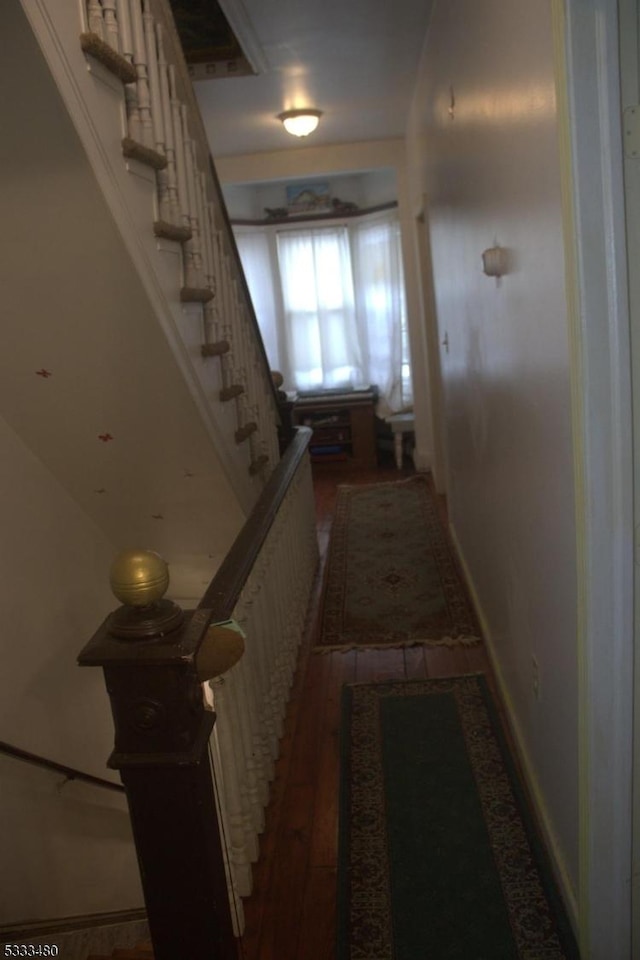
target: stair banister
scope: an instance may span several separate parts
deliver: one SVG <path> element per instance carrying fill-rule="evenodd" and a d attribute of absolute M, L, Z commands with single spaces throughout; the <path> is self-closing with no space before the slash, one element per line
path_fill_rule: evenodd
<path fill-rule="evenodd" d="M 236 956 L 233 935 L 242 931 L 242 898 L 251 892 L 251 865 L 256 859 L 284 716 L 318 556 L 308 447 L 311 429 L 299 427 L 195 611 L 187 615 L 163 596 L 169 583 L 166 563 L 150 551 L 132 551 L 118 559 L 112 569 L 112 588 L 124 605 L 109 616 L 79 656 L 80 666 L 102 666 L 114 716 L 115 748 L 107 765 L 119 771 L 126 790 L 156 960 L 230 960 Z M 218 790 L 214 796 L 208 750 L 210 746 Z M 234 902 L 234 917 L 230 917 L 229 897 Z M 206 680 L 216 680 L 205 695 Z M 226 837 L 223 851 L 219 823 Z M 216 714 L 209 707 L 212 695 Z"/>
<path fill-rule="evenodd" d="M 109 759 L 109 767 L 119 770 L 127 795 L 155 960 L 235 960 L 236 954 L 208 750 L 216 716 L 205 701 L 201 664 L 206 661 L 210 612 L 200 608 L 188 620 L 173 602 L 161 599 L 169 583 L 165 562 L 149 551 L 131 551 L 117 560 L 112 569 L 112 587 L 123 605 L 109 616 L 79 656 L 80 666 L 102 666 L 114 718 L 115 748 Z"/>
<path fill-rule="evenodd" d="M 194 363 L 190 371 L 206 397 L 207 406 L 225 438 L 250 423 L 257 425 L 242 450 L 228 449 L 227 463 L 240 465 L 263 484 L 279 460 L 279 405 L 270 379 L 268 362 L 210 152 L 208 140 L 168 0 L 84 0 L 81 49 L 122 81 L 126 117 L 121 144 L 123 156 L 155 172 L 152 218 L 152 229 L 155 236 L 181 245 L 177 275 L 180 303 L 190 305 L 189 314 L 175 315 L 180 336 L 189 353 L 194 345 L 192 331 L 181 323 L 185 315 L 202 325 L 201 358 L 219 358 L 207 364 Z M 260 485 L 253 483 L 246 489 L 257 491 Z M 167 284 L 167 293 L 173 303 L 173 291 Z"/>
<path fill-rule="evenodd" d="M 200 170 L 207 173 L 207 191 L 213 200 L 214 226 L 219 232 L 219 236 L 223 244 L 222 256 L 228 258 L 231 280 L 236 282 L 246 305 L 248 321 L 263 374 L 268 396 L 264 399 L 271 408 L 273 418 L 278 419 L 278 405 L 275 391 L 271 388 L 268 374 L 269 364 L 241 263 L 214 162 L 212 158 L 207 135 L 170 8 L 167 0 L 148 0 L 149 8 L 161 26 L 168 59 L 175 65 L 173 77 L 176 93 L 187 107 L 193 140 L 193 150 Z"/>

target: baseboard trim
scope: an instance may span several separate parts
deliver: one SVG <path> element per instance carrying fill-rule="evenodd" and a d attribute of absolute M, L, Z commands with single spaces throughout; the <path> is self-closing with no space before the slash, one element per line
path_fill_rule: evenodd
<path fill-rule="evenodd" d="M 578 905 L 573 887 L 570 881 L 564 858 L 560 850 L 557 839 L 551 825 L 546 805 L 517 720 L 512 701 L 493 642 L 490 627 L 454 526 L 451 522 L 449 526 L 450 537 L 474 607 L 479 620 L 487 651 L 502 703 L 503 713 L 507 721 L 512 740 L 516 750 L 517 759 L 525 779 L 525 784 L 534 809 L 533 813 L 547 850 L 556 881 L 563 899 L 574 934 L 578 937 L 579 923 Z"/>
<path fill-rule="evenodd" d="M 423 473 L 429 472 L 431 465 L 431 458 L 429 452 L 416 446 L 413 452 L 413 459 L 416 472 Z"/>
<path fill-rule="evenodd" d="M 146 910 L 141 908 L 122 911 L 118 911 L 33 921 L 24 921 L 13 924 L 0 924 L 0 943 L 15 942 L 97 928 L 118 926 L 133 923 L 146 922 L 147 918 Z"/>

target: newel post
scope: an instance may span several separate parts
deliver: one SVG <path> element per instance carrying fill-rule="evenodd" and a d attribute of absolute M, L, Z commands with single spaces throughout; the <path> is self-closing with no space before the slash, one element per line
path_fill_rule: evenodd
<path fill-rule="evenodd" d="M 207 744 L 216 718 L 205 702 L 203 687 L 208 642 L 208 610 L 199 610 L 189 617 L 170 600 L 162 599 L 169 582 L 167 565 L 157 554 L 146 551 L 128 551 L 115 560 L 111 572 L 112 589 L 124 605 L 109 616 L 78 657 L 80 666 L 102 666 L 115 724 L 115 745 L 107 766 L 119 770 L 127 796 L 155 956 L 156 960 L 235 960 L 237 954 L 232 926 Z"/>

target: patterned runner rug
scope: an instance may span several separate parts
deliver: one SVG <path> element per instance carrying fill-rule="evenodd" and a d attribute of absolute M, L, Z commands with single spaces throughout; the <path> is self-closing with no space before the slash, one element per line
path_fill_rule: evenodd
<path fill-rule="evenodd" d="M 486 686 L 481 675 L 436 680 L 391 682 L 345 686 L 343 703 L 338 894 L 338 960 L 473 960 L 579 960 L 576 944 L 549 869 L 547 857 L 534 828 Z"/>
<path fill-rule="evenodd" d="M 419 643 L 435 645 L 473 644 L 479 640 L 479 629 L 439 514 L 435 497 L 426 478 L 414 477 L 407 481 L 339 487 L 336 512 L 332 528 L 321 625 L 317 645 L 328 649 L 379 646 L 407 646 Z"/>

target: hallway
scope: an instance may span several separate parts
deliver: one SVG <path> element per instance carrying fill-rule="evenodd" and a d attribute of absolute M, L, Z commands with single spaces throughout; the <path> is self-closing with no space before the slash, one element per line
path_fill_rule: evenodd
<path fill-rule="evenodd" d="M 240 953 L 244 960 L 329 960 L 335 956 L 335 947 L 340 701 L 342 684 L 352 682 L 369 682 L 395 678 L 411 679 L 432 678 L 490 670 L 484 647 L 380 649 L 310 654 L 309 646 L 317 625 L 322 583 L 338 484 L 383 482 L 400 477 L 394 466 L 382 467 L 375 471 L 352 473 L 317 470 L 314 477 L 318 532 L 321 558 L 306 635 L 286 719 L 285 731 L 261 847 L 260 859 L 254 868 L 254 893 L 245 904 L 246 926 Z"/>

